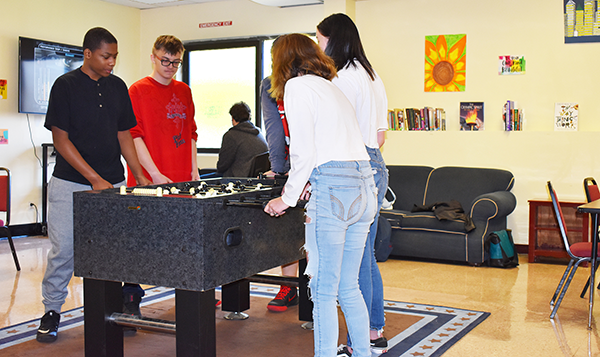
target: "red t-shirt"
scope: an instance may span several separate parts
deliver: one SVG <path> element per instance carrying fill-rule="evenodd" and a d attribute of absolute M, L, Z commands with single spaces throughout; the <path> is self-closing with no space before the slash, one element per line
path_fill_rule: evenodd
<path fill-rule="evenodd" d="M 154 162 L 161 173 L 175 182 L 187 181 L 191 180 L 192 164 L 192 139 L 197 140 L 197 128 L 194 118 L 195 110 L 190 89 L 185 83 L 173 80 L 166 87 L 150 77 L 145 77 L 132 85 L 129 89 L 129 94 L 137 121 L 137 125 L 130 130 L 133 138 L 142 138 L 147 147 Z M 131 171 L 128 166 L 127 186 L 134 186 L 136 183 Z M 151 180 L 150 175 L 144 170 L 145 176 Z"/>

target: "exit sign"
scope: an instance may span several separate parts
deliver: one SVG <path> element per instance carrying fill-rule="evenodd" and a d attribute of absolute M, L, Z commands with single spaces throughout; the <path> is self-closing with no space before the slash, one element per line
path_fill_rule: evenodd
<path fill-rule="evenodd" d="M 226 26 L 232 26 L 232 21 L 221 21 L 219 22 L 213 22 L 201 23 L 199 24 L 199 28 L 210 28 Z"/>

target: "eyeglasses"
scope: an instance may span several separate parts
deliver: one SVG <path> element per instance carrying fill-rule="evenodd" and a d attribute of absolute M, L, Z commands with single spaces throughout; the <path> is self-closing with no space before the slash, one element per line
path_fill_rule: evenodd
<path fill-rule="evenodd" d="M 168 66 L 171 65 L 175 68 L 179 68 L 179 67 L 182 63 L 182 61 L 181 60 L 171 61 L 167 59 L 159 59 L 162 66 L 166 67 L 170 67 Z"/>

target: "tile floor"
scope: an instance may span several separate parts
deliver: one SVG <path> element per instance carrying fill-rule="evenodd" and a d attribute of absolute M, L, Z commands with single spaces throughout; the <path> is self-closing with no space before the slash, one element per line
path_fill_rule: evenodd
<path fill-rule="evenodd" d="M 600 356 L 600 337 L 596 323 L 590 332 L 587 328 L 587 299 L 579 299 L 579 294 L 589 274 L 589 268 L 580 268 L 575 277 L 555 320 L 549 320 L 549 301 L 565 267 L 557 264 L 527 264 L 527 256 L 520 256 L 521 265 L 517 268 L 509 270 L 427 262 L 420 262 L 392 259 L 380 264 L 385 287 L 385 298 L 389 300 L 415 302 L 491 312 L 491 316 L 445 353 L 443 357 L 487 356 Z M 44 313 L 41 301 L 41 281 L 45 267 L 45 259 L 50 246 L 48 239 L 43 237 L 24 237 L 15 240 L 22 270 L 16 272 L 6 239 L 0 240 L 0 328 L 40 317 Z M 82 278 L 73 278 L 69 287 L 69 297 L 63 309 L 67 310 L 83 304 Z M 596 317 L 600 312 L 600 307 L 596 306 Z"/>

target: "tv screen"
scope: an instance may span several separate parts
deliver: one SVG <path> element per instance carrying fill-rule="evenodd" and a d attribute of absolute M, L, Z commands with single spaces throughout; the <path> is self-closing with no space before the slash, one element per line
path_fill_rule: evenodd
<path fill-rule="evenodd" d="M 77 46 L 23 37 L 19 37 L 19 113 L 46 114 L 51 87 L 56 79 L 63 74 L 80 67 L 83 63 L 83 50 L 81 46 Z"/>

